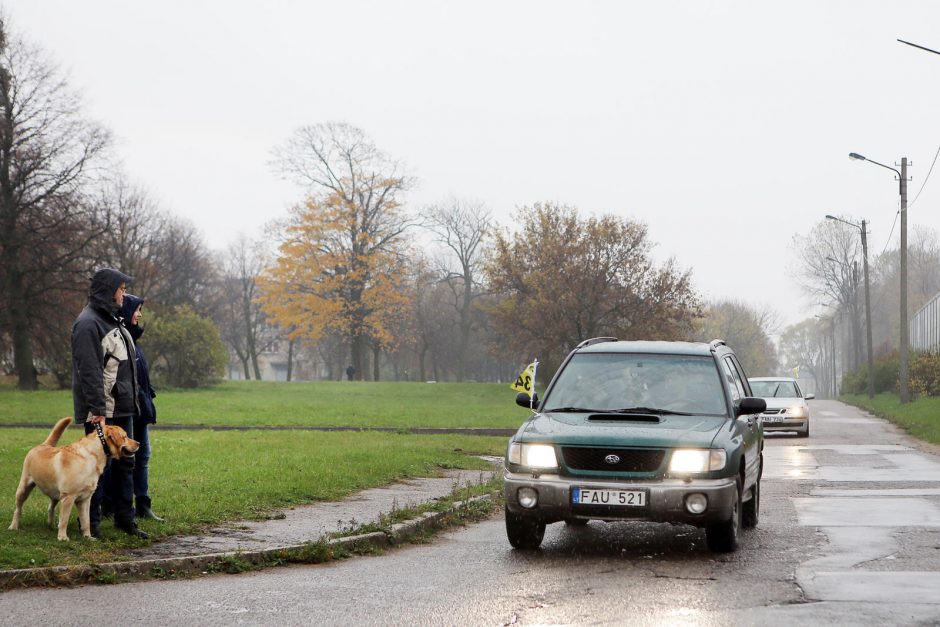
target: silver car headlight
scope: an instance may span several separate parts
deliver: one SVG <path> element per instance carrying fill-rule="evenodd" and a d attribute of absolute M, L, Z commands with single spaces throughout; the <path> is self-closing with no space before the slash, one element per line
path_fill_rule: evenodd
<path fill-rule="evenodd" d="M 511 442 L 508 451 L 507 456 L 509 463 L 535 468 L 557 468 L 558 465 L 554 447 L 550 445 L 540 444 L 531 444 Z"/>
<path fill-rule="evenodd" d="M 727 460 L 727 455 L 724 449 L 676 449 L 672 454 L 669 467 L 669 471 L 673 473 L 696 473 L 720 470 L 725 467 Z"/>
<path fill-rule="evenodd" d="M 804 418 L 808 416 L 808 412 L 806 407 L 802 406 L 794 406 L 786 409 L 786 415 L 799 418 Z"/>

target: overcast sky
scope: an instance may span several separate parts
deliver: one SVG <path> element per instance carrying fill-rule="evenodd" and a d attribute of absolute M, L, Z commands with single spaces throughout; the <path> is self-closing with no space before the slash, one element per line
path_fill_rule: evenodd
<path fill-rule="evenodd" d="M 737 297 L 776 310 L 787 324 L 818 312 L 793 279 L 797 258 L 793 243 L 829 212 L 871 221 L 871 252 L 885 248 L 899 205 L 898 185 L 887 170 L 846 158 L 852 150 L 891 166 L 905 156 L 912 160 L 910 198 L 920 189 L 939 148 L 940 57 L 896 42 L 900 38 L 940 50 L 940 1 L 682 2 L 568 2 L 266 1 L 198 1 L 147 3 L 95 0 L 0 0 L 13 30 L 39 44 L 70 73 L 72 84 L 83 92 L 88 113 L 112 129 L 129 178 L 147 188 L 165 209 L 194 221 L 212 247 L 222 248 L 240 232 L 250 235 L 302 197 L 302 190 L 280 179 L 269 167 L 270 151 L 301 125 L 342 120 L 365 130 L 381 149 L 403 162 L 420 183 L 407 200 L 414 210 L 454 195 L 483 201 L 506 226 L 516 208 L 539 201 L 565 202 L 591 214 L 611 213 L 647 222 L 658 259 L 674 256 L 705 298 Z M 940 172 L 935 172 L 909 212 L 909 226 L 940 229 Z"/>

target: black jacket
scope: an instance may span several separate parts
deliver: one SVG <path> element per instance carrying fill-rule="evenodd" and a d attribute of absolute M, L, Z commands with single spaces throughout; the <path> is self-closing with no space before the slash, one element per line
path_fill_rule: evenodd
<path fill-rule="evenodd" d="M 148 363 L 138 341 L 145 330 L 140 326 L 131 324 L 132 318 L 135 311 L 145 303 L 144 299 L 131 294 L 125 294 L 121 312 L 124 324 L 134 341 L 136 353 L 136 370 L 138 389 L 138 398 L 139 416 L 144 422 L 152 424 L 156 422 L 156 408 L 153 401 L 157 394 L 151 384 Z"/>
<path fill-rule="evenodd" d="M 72 349 L 74 418 L 77 423 L 84 423 L 90 415 L 103 415 L 108 418 L 134 416 L 137 412 L 137 391 L 134 341 L 120 322 L 118 307 L 113 302 L 114 295 L 120 284 L 130 282 L 131 278 L 116 270 L 104 269 L 97 272 L 91 283 L 88 303 L 73 324 L 71 340 Z"/>

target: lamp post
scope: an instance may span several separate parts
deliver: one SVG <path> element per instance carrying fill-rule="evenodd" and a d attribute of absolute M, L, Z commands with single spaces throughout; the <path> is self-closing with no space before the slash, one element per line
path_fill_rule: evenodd
<path fill-rule="evenodd" d="M 900 204 L 900 299 L 899 382 L 901 403 L 908 403 L 910 399 L 908 374 L 909 333 L 907 298 L 907 171 L 908 162 L 906 157 L 902 158 L 900 172 L 894 168 L 875 161 L 853 152 L 848 155 L 852 159 L 866 161 L 893 171 L 898 175 L 899 182 Z"/>
<path fill-rule="evenodd" d="M 873 398 L 874 394 L 874 374 L 873 353 L 872 326 L 870 300 L 870 291 L 868 257 L 867 238 L 866 220 L 861 220 L 861 225 L 830 215 L 825 215 L 826 219 L 834 220 L 854 227 L 860 230 L 863 249 L 863 265 L 865 292 L 867 358 L 868 366 L 868 394 L 869 398 Z"/>

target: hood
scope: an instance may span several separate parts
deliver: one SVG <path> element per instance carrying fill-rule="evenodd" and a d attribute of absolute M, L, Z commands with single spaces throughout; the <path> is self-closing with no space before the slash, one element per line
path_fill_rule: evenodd
<path fill-rule="evenodd" d="M 89 291 L 89 303 L 95 308 L 107 311 L 116 316 L 120 312 L 114 301 L 114 294 L 122 283 L 129 284 L 133 281 L 132 277 L 112 268 L 102 268 L 95 273 L 91 280 Z"/>
<path fill-rule="evenodd" d="M 577 413 L 546 413 L 535 416 L 522 426 L 515 439 L 520 441 L 589 446 L 627 446 L 664 448 L 687 447 L 709 447 L 722 427 L 729 422 L 729 418 L 718 416 L 636 416 L 634 420 L 622 415 L 615 419 L 599 414 Z"/>
<path fill-rule="evenodd" d="M 129 331 L 135 341 L 143 334 L 143 327 L 131 324 L 131 320 L 134 313 L 138 307 L 144 305 L 145 299 L 129 293 L 125 293 L 122 306 L 120 311 L 120 315 L 123 319 L 123 324 Z"/>
<path fill-rule="evenodd" d="M 773 397 L 771 398 L 764 398 L 768 409 L 778 409 L 802 406 L 806 406 L 806 401 L 799 397 L 792 397 L 788 398 L 784 397 Z"/>

